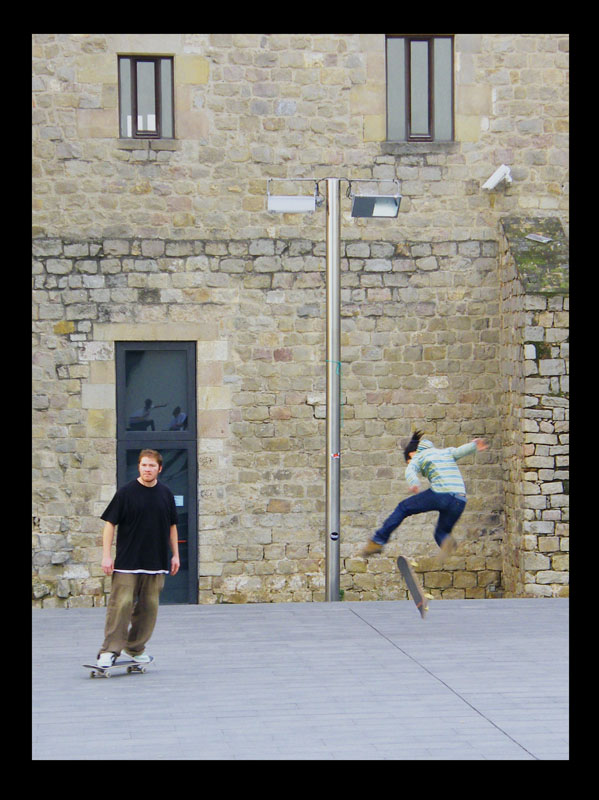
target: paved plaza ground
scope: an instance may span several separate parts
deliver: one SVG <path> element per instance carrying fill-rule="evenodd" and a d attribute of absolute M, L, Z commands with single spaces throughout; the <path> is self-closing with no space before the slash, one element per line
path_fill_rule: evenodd
<path fill-rule="evenodd" d="M 146 674 L 115 673 L 110 679 L 92 679 L 81 665 L 94 659 L 103 637 L 105 609 L 35 609 L 33 613 L 32 758 L 36 760 L 563 760 L 569 759 L 568 643 L 569 601 L 564 599 L 431 600 L 429 613 L 423 621 L 410 601 L 163 606 L 148 650 L 156 657 Z"/>

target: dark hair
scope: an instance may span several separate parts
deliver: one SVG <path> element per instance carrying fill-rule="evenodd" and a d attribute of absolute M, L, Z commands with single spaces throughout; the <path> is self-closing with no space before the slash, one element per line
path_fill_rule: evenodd
<path fill-rule="evenodd" d="M 404 457 L 406 462 L 408 462 L 410 458 L 410 453 L 416 451 L 423 434 L 421 431 L 415 431 L 412 435 L 412 437 L 409 442 L 404 449 Z"/>

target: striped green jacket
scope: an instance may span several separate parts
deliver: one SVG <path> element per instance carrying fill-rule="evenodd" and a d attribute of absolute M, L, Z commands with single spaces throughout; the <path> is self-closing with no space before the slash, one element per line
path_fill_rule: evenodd
<path fill-rule="evenodd" d="M 419 443 L 416 453 L 407 466 L 405 473 L 406 480 L 410 486 L 420 486 L 419 475 L 428 479 L 433 490 L 437 492 L 447 492 L 466 493 L 464 481 L 455 461 L 476 451 L 476 442 L 471 442 L 457 448 L 453 447 L 442 449 L 435 448 L 429 440 L 422 439 Z"/>

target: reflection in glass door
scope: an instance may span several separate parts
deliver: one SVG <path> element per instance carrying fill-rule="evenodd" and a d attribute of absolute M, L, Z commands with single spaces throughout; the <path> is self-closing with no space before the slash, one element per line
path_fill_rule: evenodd
<path fill-rule="evenodd" d="M 158 480 L 166 485 L 174 494 L 178 517 L 177 529 L 178 533 L 180 559 L 181 565 L 178 574 L 174 576 L 167 576 L 161 599 L 161 604 L 190 602 L 189 594 L 190 574 L 190 506 L 196 506 L 191 501 L 189 490 L 191 486 L 189 464 L 189 453 L 187 448 L 174 448 L 161 445 L 152 447 L 160 452 L 163 458 L 163 467 Z M 141 448 L 126 449 L 125 483 L 138 478 L 138 456 Z"/>
<path fill-rule="evenodd" d="M 121 356 L 117 362 L 117 378 L 120 389 L 118 409 L 120 438 L 128 435 L 166 433 L 175 435 L 177 439 L 195 437 L 195 377 L 195 357 L 183 343 L 162 343 L 162 349 L 149 349 L 150 343 L 120 343 Z"/>
<path fill-rule="evenodd" d="M 117 480 L 119 487 L 138 477 L 138 458 L 140 450 L 147 448 L 159 451 L 163 458 L 163 468 L 158 479 L 172 490 L 174 495 L 179 520 L 177 525 L 181 566 L 177 576 L 167 576 L 160 603 L 198 603 L 197 539 L 197 484 L 195 390 L 195 342 L 116 342 L 117 388 L 117 423 L 118 435 L 117 458 L 118 463 Z"/>

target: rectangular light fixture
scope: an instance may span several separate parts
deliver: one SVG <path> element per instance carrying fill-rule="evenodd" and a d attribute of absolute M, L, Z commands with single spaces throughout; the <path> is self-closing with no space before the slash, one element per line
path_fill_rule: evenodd
<path fill-rule="evenodd" d="M 402 197 L 401 195 L 352 195 L 352 217 L 363 217 L 367 218 L 378 217 L 397 217 Z"/>
<path fill-rule="evenodd" d="M 299 195 L 295 196 L 281 195 L 272 195 L 268 194 L 268 211 L 284 213 L 299 213 L 314 212 L 316 208 L 316 197 L 313 195 Z"/>

